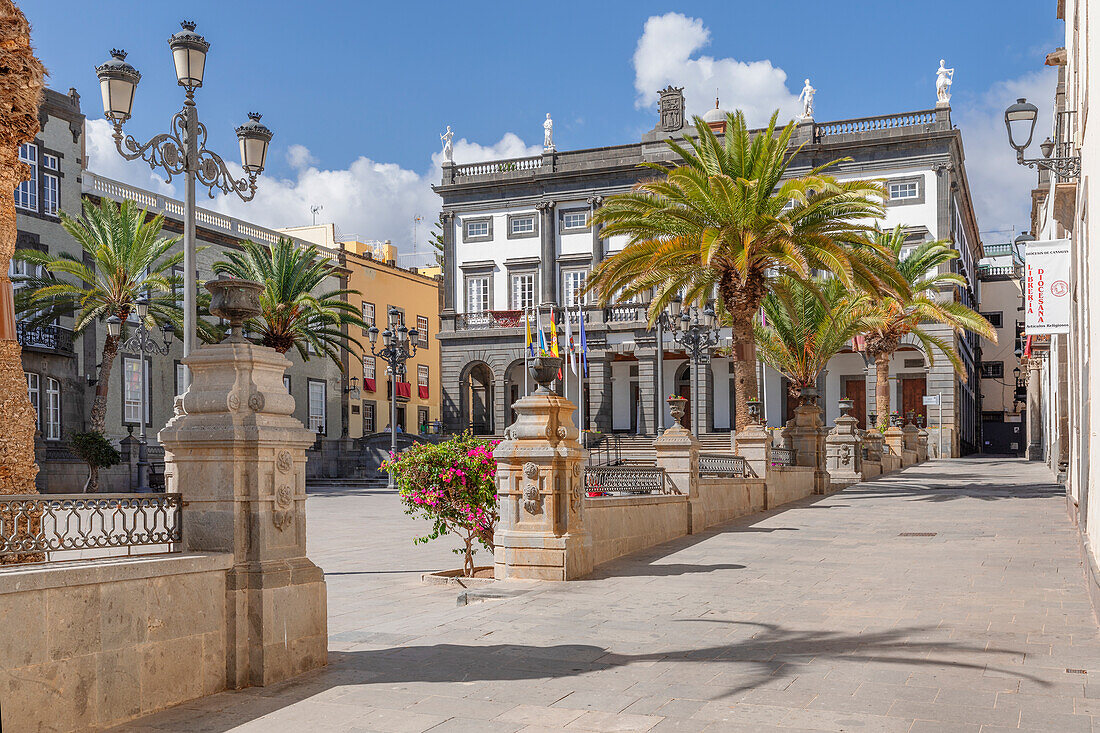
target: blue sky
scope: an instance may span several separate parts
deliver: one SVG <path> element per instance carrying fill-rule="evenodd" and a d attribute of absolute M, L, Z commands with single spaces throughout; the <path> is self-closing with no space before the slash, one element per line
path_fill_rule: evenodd
<path fill-rule="evenodd" d="M 309 203 L 325 205 L 322 217 L 363 238 L 392 238 L 408 249 L 414 215 L 433 220 L 439 207 L 427 186 L 436 177 L 439 132 L 448 123 L 456 130 L 456 161 L 523 153 L 541 141 L 541 120 L 551 111 L 559 150 L 632 142 L 655 123 L 654 91 L 670 79 L 687 85 L 688 107 L 697 112 L 711 106 L 716 85 L 725 108 L 788 109 L 807 75 L 817 89 L 816 114 L 818 121 L 929 108 L 934 104 L 934 71 L 941 56 L 956 69 L 952 115 L 963 130 L 972 185 L 1002 186 L 1011 172 L 1012 194 L 997 190 L 979 203 L 980 227 L 990 230 L 1027 222 L 1026 193 L 1033 179 L 1014 166 L 997 117 L 1017 93 L 1029 93 L 1041 107 L 1050 102 L 1052 72 L 1042 67 L 1045 54 L 1062 43 L 1063 24 L 1054 17 L 1054 3 L 1023 0 L 906 3 L 849 1 L 833 2 L 523 2 L 384 3 L 325 0 L 308 5 L 286 1 L 188 2 L 186 14 L 212 44 L 199 107 L 215 149 L 236 158 L 233 130 L 250 110 L 260 111 L 275 134 L 262 196 L 248 208 L 224 201 L 212 205 L 270 226 L 309 223 Z M 89 120 L 102 115 L 93 66 L 104 61 L 111 46 L 124 47 L 143 75 L 129 129 L 143 139 L 161 130 L 181 101 L 166 41 L 181 19 L 181 3 L 99 0 L 91 14 L 86 0 L 21 0 L 32 25 L 32 37 L 56 89 L 78 88 Z M 110 158 L 100 122 L 89 131 L 91 168 L 144 186 L 158 185 L 137 165 Z"/>

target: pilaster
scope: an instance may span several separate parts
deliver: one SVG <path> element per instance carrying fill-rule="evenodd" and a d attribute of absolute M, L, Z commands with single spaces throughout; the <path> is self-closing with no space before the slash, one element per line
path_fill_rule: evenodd
<path fill-rule="evenodd" d="M 540 214 L 540 283 L 541 303 L 556 304 L 558 301 L 556 245 L 556 209 L 554 201 L 542 201 L 535 205 Z"/>
<path fill-rule="evenodd" d="M 456 265 L 456 259 L 455 212 L 445 210 L 440 213 L 442 228 L 444 251 L 444 262 L 443 275 L 444 279 L 443 298 L 443 307 L 442 316 L 452 316 L 455 312 L 456 278 L 458 274 L 458 269 Z"/>

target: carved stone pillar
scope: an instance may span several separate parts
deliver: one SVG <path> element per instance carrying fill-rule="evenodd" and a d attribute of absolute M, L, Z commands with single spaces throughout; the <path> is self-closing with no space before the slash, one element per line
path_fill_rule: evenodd
<path fill-rule="evenodd" d="M 884 443 L 885 445 L 881 461 L 883 472 L 885 473 L 896 470 L 902 467 L 903 463 L 904 441 L 904 434 L 901 428 L 895 425 L 891 425 L 884 433 Z"/>
<path fill-rule="evenodd" d="M 575 407 L 572 402 L 551 392 L 547 387 L 556 372 L 556 368 L 547 371 L 549 378 L 532 394 L 517 401 L 513 406 L 517 416 L 494 451 L 497 467 L 497 485 L 500 518 L 495 529 L 495 577 L 550 580 L 572 580 L 589 574 L 593 567 L 592 540 L 584 524 L 584 492 L 582 464 L 586 454 L 577 441 L 578 431 L 570 419 Z M 542 359 L 546 363 L 561 360 Z"/>
<path fill-rule="evenodd" d="M 188 392 L 177 400 L 176 414 L 157 435 L 165 450 L 166 491 L 182 493 L 186 504 L 184 540 L 187 550 L 232 553 L 234 561 L 228 576 L 227 687 L 270 684 L 327 664 L 327 593 L 322 571 L 306 557 L 305 500 L 305 450 L 317 437 L 292 416 L 295 402 L 281 381 L 290 361 L 272 349 L 240 340 L 202 346 L 183 360 L 192 375 Z"/>
<path fill-rule="evenodd" d="M 830 490 L 836 490 L 862 481 L 862 447 L 857 428 L 858 420 L 845 412 L 836 419 L 834 429 L 826 436 L 826 469 L 830 478 Z"/>
<path fill-rule="evenodd" d="M 558 303 L 557 272 L 556 232 L 556 216 L 555 201 L 542 201 L 535 205 L 540 213 L 540 257 L 541 261 L 540 272 L 540 280 L 541 302 L 553 304 Z"/>
<path fill-rule="evenodd" d="M 929 436 L 927 430 L 922 427 L 918 430 L 917 443 L 917 447 L 916 451 L 918 456 L 918 462 L 922 462 L 927 461 L 929 456 L 928 449 L 928 444 Z"/>
<path fill-rule="evenodd" d="M 673 425 L 662 433 L 653 443 L 656 454 L 656 466 L 663 469 L 678 493 L 688 496 L 690 509 L 688 531 L 693 534 L 702 531 L 705 527 L 705 509 L 700 500 L 698 488 L 699 466 L 699 442 L 694 435 L 677 420 Z"/>
<path fill-rule="evenodd" d="M 754 422 L 735 434 L 735 453 L 745 459 L 747 476 L 765 479 L 771 464 L 771 437 L 764 425 L 760 423 Z"/>
<path fill-rule="evenodd" d="M 916 453 L 918 449 L 919 430 L 915 424 L 910 421 L 904 425 L 902 429 L 903 435 L 903 445 L 906 450 Z"/>
<path fill-rule="evenodd" d="M 877 462 L 881 463 L 884 441 L 883 435 L 876 429 L 870 429 L 863 435 L 863 441 L 867 448 L 867 461 Z"/>

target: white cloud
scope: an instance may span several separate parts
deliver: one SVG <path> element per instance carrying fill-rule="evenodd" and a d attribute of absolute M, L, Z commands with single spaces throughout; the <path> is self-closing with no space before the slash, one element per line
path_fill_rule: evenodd
<path fill-rule="evenodd" d="M 797 93 L 793 94 L 786 87 L 787 73 L 766 60 L 745 62 L 736 59 L 694 55 L 710 43 L 710 32 L 701 19 L 690 18 L 675 11 L 661 16 L 652 16 L 646 22 L 633 58 L 635 73 L 636 107 L 642 109 L 656 105 L 658 90 L 670 84 L 683 87 L 688 115 L 701 114 L 712 107 L 716 89 L 724 110 L 743 109 L 750 125 L 764 125 L 775 110 L 780 109 L 780 121 L 785 122 L 800 112 Z"/>
<path fill-rule="evenodd" d="M 1004 109 L 1020 97 L 1026 97 L 1040 109 L 1032 146 L 1027 152 L 1028 157 L 1039 157 L 1038 143 L 1051 134 L 1052 126 L 1051 106 L 1057 79 L 1056 69 L 1045 68 L 1015 79 L 999 81 L 967 105 L 954 98 L 953 116 L 962 131 L 968 177 L 979 227 L 984 232 L 990 232 L 983 238 L 989 242 L 1009 238 L 1013 225 L 1019 231 L 1030 225 L 1031 191 L 1037 184 L 1037 172 L 1017 164 L 1014 150 L 1009 145 L 1004 122 Z"/>
<path fill-rule="evenodd" d="M 421 173 L 361 156 L 344 169 L 326 169 L 317 166 L 317 160 L 306 146 L 292 143 L 284 154 L 293 171 L 289 177 L 275 178 L 268 172 L 261 176 L 256 196 L 248 204 L 231 195 L 208 199 L 203 188 L 198 191 L 199 205 L 269 228 L 305 225 L 312 221 L 311 206 L 318 203 L 324 207 L 317 221 L 335 222 L 339 233 L 364 239 L 392 240 L 401 253 L 412 253 L 415 231 L 418 257 L 403 258 L 403 265 L 428 264 L 432 259 L 426 237 L 437 218 L 442 202 L 430 187 L 441 180 L 442 152 L 433 153 L 429 169 Z M 105 120 L 90 120 L 87 126 L 88 167 L 97 174 L 178 198 L 183 186 L 167 185 L 143 163 L 126 161 L 115 151 L 111 128 Z M 454 158 L 458 164 L 487 160 L 540 154 L 541 148 L 526 145 L 517 135 L 508 132 L 494 145 L 483 145 L 463 139 L 454 141 Z M 238 164 L 226 161 L 234 175 L 242 174 Z M 414 217 L 422 216 L 420 226 L 414 226 Z"/>

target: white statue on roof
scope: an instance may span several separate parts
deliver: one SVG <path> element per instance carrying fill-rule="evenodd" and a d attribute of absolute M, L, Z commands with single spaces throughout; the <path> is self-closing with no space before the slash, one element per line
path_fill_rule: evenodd
<path fill-rule="evenodd" d="M 948 106 L 951 95 L 951 88 L 953 81 L 954 68 L 945 68 L 945 60 L 941 58 L 937 72 L 936 88 L 937 94 L 937 105 Z"/>
<path fill-rule="evenodd" d="M 445 133 L 440 135 L 440 138 L 443 146 L 442 151 L 445 162 L 453 163 L 453 148 L 452 141 L 454 134 L 448 124 Z"/>
<path fill-rule="evenodd" d="M 801 119 L 813 119 L 814 111 L 814 96 L 816 92 L 815 88 L 811 86 L 809 79 L 807 77 L 798 99 L 803 105 Z"/>
<path fill-rule="evenodd" d="M 544 150 L 554 150 L 553 135 L 553 122 L 551 118 L 551 114 L 547 112 L 546 118 L 543 124 L 544 132 Z"/>

